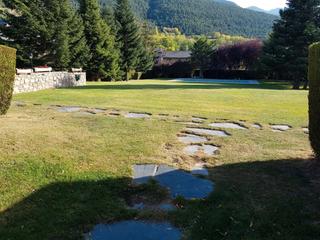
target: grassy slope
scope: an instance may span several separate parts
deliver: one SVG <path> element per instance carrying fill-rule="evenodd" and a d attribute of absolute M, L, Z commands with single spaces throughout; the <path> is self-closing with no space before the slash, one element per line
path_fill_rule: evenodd
<path fill-rule="evenodd" d="M 102 222 L 107 222 L 137 216 L 134 212 L 126 210 L 124 200 L 130 192 L 129 184 L 131 172 L 131 164 L 136 163 L 155 162 L 173 164 L 187 169 L 194 160 L 185 156 L 180 157 L 183 146 L 176 141 L 176 134 L 184 128 L 176 123 L 153 120 L 147 121 L 118 118 L 107 118 L 103 115 L 78 117 L 74 114 L 58 113 L 43 106 L 29 106 L 24 108 L 12 107 L 8 115 L 0 118 L 0 239 L 77 239 L 93 225 Z M 233 137 L 223 139 L 213 138 L 211 142 L 222 146 L 220 155 L 215 158 L 205 159 L 213 166 L 210 177 L 216 184 L 216 190 L 209 199 L 203 202 L 185 203 L 183 209 L 167 217 L 184 230 L 189 239 L 248 239 L 315 240 L 319 234 L 319 193 L 312 184 L 318 180 L 309 174 L 305 161 L 311 154 L 307 136 L 299 127 L 285 133 L 273 133 L 269 129 L 259 130 L 251 128 L 246 131 L 229 131 Z M 154 81 L 140 82 L 101 84 L 90 84 L 89 89 L 63 90 L 50 90 L 37 93 L 17 95 L 15 99 L 48 104 L 57 103 L 74 105 L 111 106 L 126 109 L 156 112 L 162 112 L 166 109 L 171 113 L 191 115 L 195 113 L 208 116 L 212 118 L 230 116 L 235 112 L 233 120 L 245 117 L 249 120 L 258 120 L 265 123 L 281 120 L 299 126 L 306 123 L 306 93 L 286 90 L 279 90 L 227 88 L 220 86 L 212 86 L 207 89 L 202 85 L 177 84 Z M 286 101 L 295 101 L 297 105 L 277 114 L 269 111 L 269 104 L 278 110 L 278 100 L 283 106 Z M 242 99 L 248 106 L 233 101 L 223 102 L 223 92 L 233 99 Z M 220 103 L 207 110 L 205 106 L 211 106 L 208 101 Z M 255 108 L 256 101 L 261 103 L 261 108 Z M 196 106 L 188 108 L 188 102 L 192 102 Z M 274 84 L 263 87 L 274 88 Z"/>
<path fill-rule="evenodd" d="M 124 110 L 139 111 L 147 111 L 153 113 L 164 113 L 188 115 L 201 115 L 213 118 L 225 118 L 233 120 L 246 120 L 254 122 L 260 122 L 264 124 L 271 123 L 286 123 L 301 127 L 307 124 L 307 91 L 295 91 L 289 90 L 289 85 L 275 84 L 264 84 L 260 86 L 231 85 L 211 84 L 201 84 L 179 83 L 164 81 L 148 80 L 146 81 L 134 81 L 127 83 L 91 83 L 86 87 L 75 89 L 62 89 L 42 91 L 35 93 L 19 95 L 14 99 L 46 104 L 62 104 L 107 107 L 112 107 Z"/>

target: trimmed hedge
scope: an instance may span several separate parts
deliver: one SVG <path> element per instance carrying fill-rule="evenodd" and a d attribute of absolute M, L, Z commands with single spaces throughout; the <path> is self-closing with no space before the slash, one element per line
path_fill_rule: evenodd
<path fill-rule="evenodd" d="M 13 92 L 13 88 L 14 84 L 16 68 L 16 49 L 15 49 L 5 46 L 0 45 L 0 115 L 2 115 L 6 114 L 10 106 L 11 101 Z"/>
<path fill-rule="evenodd" d="M 314 44 L 309 47 L 309 68 L 308 72 L 309 84 L 309 123 L 310 141 L 313 149 L 315 153 L 317 159 L 320 160 L 320 42 Z"/>

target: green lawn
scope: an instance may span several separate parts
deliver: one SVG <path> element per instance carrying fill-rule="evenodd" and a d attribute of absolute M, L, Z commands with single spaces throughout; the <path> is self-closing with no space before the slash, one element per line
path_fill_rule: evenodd
<path fill-rule="evenodd" d="M 250 86 L 246 85 L 200 84 L 170 82 L 165 80 L 146 80 L 144 81 L 139 81 L 108 83 L 89 83 L 88 86 L 75 89 L 64 89 L 50 90 L 27 94 L 23 94 L 16 96 L 16 100 L 28 101 L 33 103 L 52 104 L 62 104 L 92 106 L 97 107 L 112 107 L 124 110 L 137 111 L 147 111 L 153 113 L 163 113 L 187 115 L 199 115 L 212 118 L 225 118 L 235 120 L 245 120 L 264 123 L 286 123 L 301 127 L 307 124 L 307 91 L 295 91 L 291 90 L 289 85 L 284 84 L 266 83 L 258 86 L 254 85 Z"/>
<path fill-rule="evenodd" d="M 24 107 L 12 106 L 7 116 L 0 118 L 0 239 L 53 239 L 82 239 L 83 233 L 89 231 L 95 224 L 135 218 L 167 219 L 182 229 L 186 239 L 267 240 L 317 240 L 320 235 L 320 179 L 316 165 L 309 160 L 312 155 L 307 136 L 300 127 L 307 125 L 307 91 L 292 91 L 287 84 L 263 84 L 259 86 L 241 86 L 235 85 L 175 83 L 162 80 L 150 80 L 120 83 L 91 83 L 82 88 L 49 90 L 15 96 L 14 100 L 29 103 Z M 179 199 L 179 210 L 171 214 L 140 213 L 126 209 L 126 201 L 136 194 L 144 194 L 154 199 L 163 197 L 155 185 L 144 188 L 135 188 L 130 185 L 131 165 L 137 163 L 163 163 L 189 170 L 196 160 L 182 153 L 183 144 L 178 142 L 176 135 L 184 129 L 183 125 L 174 121 L 162 121 L 158 116 L 159 112 L 182 116 L 188 122 L 193 114 L 210 118 L 203 126 L 220 118 L 225 118 L 233 121 L 244 120 L 248 130 L 227 130 L 233 135 L 228 138 L 212 138 L 211 142 L 221 147 L 219 156 L 212 158 L 203 158 L 210 166 L 210 178 L 217 188 L 207 200 L 187 202 Z M 150 120 L 127 119 L 123 117 L 108 117 L 104 114 L 90 115 L 80 115 L 76 113 L 60 113 L 48 106 L 54 104 L 112 108 L 128 111 L 150 112 L 154 114 Z M 287 123 L 295 127 L 287 132 L 277 133 L 270 131 L 268 123 Z M 260 122 L 264 127 L 263 131 L 250 127 L 253 122 Z"/>

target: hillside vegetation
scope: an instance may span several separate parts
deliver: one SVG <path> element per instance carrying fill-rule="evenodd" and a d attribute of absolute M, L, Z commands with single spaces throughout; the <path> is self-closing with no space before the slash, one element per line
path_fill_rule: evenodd
<path fill-rule="evenodd" d="M 254 37 L 265 38 L 271 30 L 274 21 L 279 17 L 242 8 L 234 4 L 225 2 L 222 0 L 217 1 L 209 0 L 135 0 L 131 0 L 132 7 L 139 18 L 146 19 L 160 27 L 178 27 L 184 34 L 206 34 L 214 32 L 220 32 L 232 35 L 241 35 L 247 37 Z M 107 5 L 113 4 L 114 0 L 101 0 L 101 2 Z"/>

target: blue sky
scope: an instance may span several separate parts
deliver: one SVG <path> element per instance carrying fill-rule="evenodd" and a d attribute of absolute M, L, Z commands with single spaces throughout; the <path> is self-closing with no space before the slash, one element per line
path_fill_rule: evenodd
<path fill-rule="evenodd" d="M 271 9 L 277 8 L 281 8 L 285 7 L 286 1 L 287 0 L 229 0 L 236 3 L 242 7 L 256 6 L 260 8 L 268 10 Z"/>

